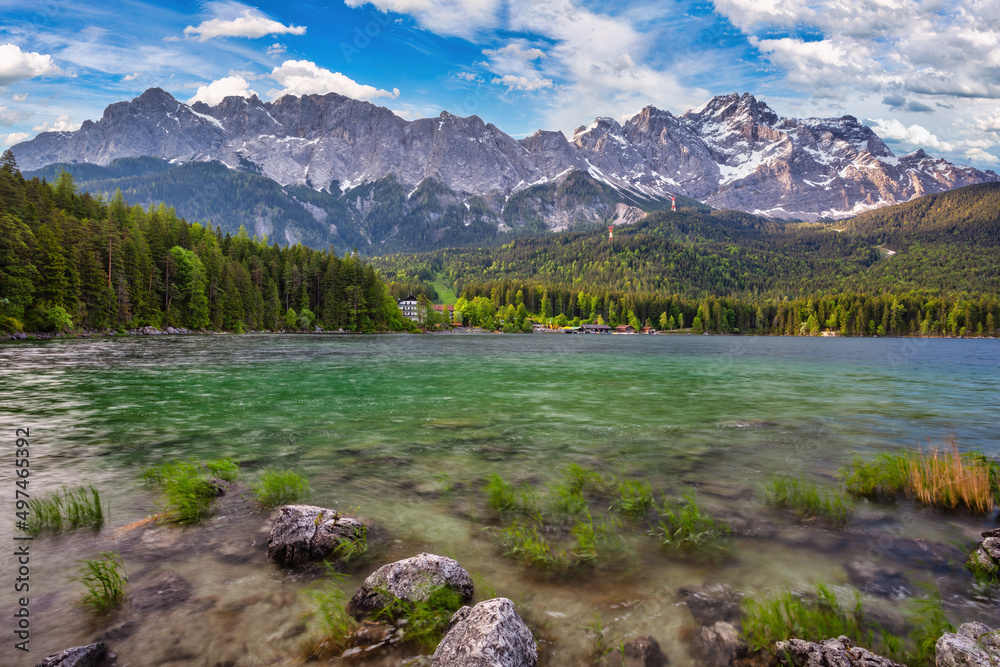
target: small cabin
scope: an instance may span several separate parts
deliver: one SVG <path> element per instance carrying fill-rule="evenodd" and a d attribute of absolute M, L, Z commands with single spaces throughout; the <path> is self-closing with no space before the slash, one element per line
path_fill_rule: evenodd
<path fill-rule="evenodd" d="M 610 326 L 603 324 L 582 324 L 579 328 L 579 333 L 586 334 L 610 334 L 612 331 Z"/>

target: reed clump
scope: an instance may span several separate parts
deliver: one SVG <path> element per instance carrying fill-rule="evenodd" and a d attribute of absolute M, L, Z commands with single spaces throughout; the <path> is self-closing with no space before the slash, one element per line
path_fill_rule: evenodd
<path fill-rule="evenodd" d="M 765 487 L 765 494 L 768 504 L 779 509 L 790 509 L 803 518 L 808 519 L 819 517 L 825 518 L 838 527 L 844 526 L 855 509 L 851 500 L 832 490 L 824 489 L 809 481 L 782 476 L 778 476 L 771 479 Z"/>
<path fill-rule="evenodd" d="M 114 552 L 103 552 L 100 559 L 82 561 L 81 571 L 82 575 L 79 579 L 87 589 L 87 594 L 83 599 L 83 603 L 101 613 L 106 613 L 118 607 L 125 600 L 128 577 L 120 555 Z"/>
<path fill-rule="evenodd" d="M 65 489 L 49 497 L 35 498 L 27 502 L 28 514 L 26 522 L 26 532 L 33 536 L 48 530 L 53 531 L 71 530 L 83 527 L 101 528 L 105 519 L 105 507 L 96 488 L 91 485 L 71 490 Z"/>
<path fill-rule="evenodd" d="M 198 523 L 211 515 L 211 504 L 222 492 L 217 482 L 212 482 L 212 478 L 233 481 L 238 477 L 238 464 L 228 459 L 218 459 L 204 462 L 190 461 L 169 462 L 144 469 L 140 476 L 144 483 L 161 487 L 164 501 L 161 506 L 160 518 L 177 523 L 185 524 Z"/>
<path fill-rule="evenodd" d="M 292 471 L 284 471 L 268 470 L 263 474 L 259 483 L 253 487 L 253 491 L 259 503 L 264 507 L 269 508 L 296 502 L 308 495 L 310 488 L 306 478 Z"/>
<path fill-rule="evenodd" d="M 728 553 L 731 545 L 726 539 L 732 531 L 727 523 L 714 518 L 697 504 L 693 490 L 685 494 L 679 502 L 665 500 L 659 508 L 659 522 L 650 533 L 658 538 L 664 547 L 677 552 L 719 559 L 724 558 Z"/>
<path fill-rule="evenodd" d="M 874 498 L 891 497 L 902 495 L 914 498 L 923 504 L 954 509 L 962 507 L 978 513 L 990 513 L 1000 496 L 1000 464 L 977 451 L 962 454 L 955 443 L 947 450 L 934 449 L 901 454 L 882 454 L 869 464 L 858 458 L 841 473 L 848 490 L 855 495 Z"/>
<path fill-rule="evenodd" d="M 311 608 L 305 615 L 311 622 L 311 633 L 304 650 L 307 658 L 324 659 L 340 655 L 348 647 L 349 639 L 358 626 L 358 622 L 348 613 L 346 606 L 346 597 L 340 586 L 347 576 L 337 572 L 332 564 L 327 564 L 327 572 L 329 579 L 324 582 L 321 588 L 305 593 Z"/>

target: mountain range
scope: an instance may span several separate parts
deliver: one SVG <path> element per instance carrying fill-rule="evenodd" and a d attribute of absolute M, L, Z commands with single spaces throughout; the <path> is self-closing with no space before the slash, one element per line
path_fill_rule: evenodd
<path fill-rule="evenodd" d="M 120 187 L 130 201 L 145 204 L 171 200 L 185 217 L 212 221 L 233 232 L 242 223 L 253 233 L 291 243 L 359 249 L 367 254 L 491 242 L 499 235 L 529 234 L 638 220 L 644 212 L 669 207 L 669 196 L 680 196 L 680 205 L 734 209 L 780 219 L 813 220 L 846 218 L 864 211 L 971 184 L 1000 180 L 996 173 L 955 165 L 920 151 L 899 157 L 870 129 L 853 117 L 785 119 L 750 94 L 718 96 L 700 108 L 677 115 L 649 106 L 622 122 L 605 116 L 577 129 L 569 139 L 560 131 L 540 131 L 519 141 L 476 116 L 460 117 L 443 111 L 438 117 L 407 121 L 388 109 L 335 94 L 288 96 L 266 103 L 257 98 L 229 97 L 216 106 L 183 103 L 154 87 L 133 100 L 109 105 L 100 121 L 85 121 L 77 132 L 46 132 L 12 148 L 21 169 L 50 178 L 62 170 L 70 171 L 84 190 L 109 192 Z"/>

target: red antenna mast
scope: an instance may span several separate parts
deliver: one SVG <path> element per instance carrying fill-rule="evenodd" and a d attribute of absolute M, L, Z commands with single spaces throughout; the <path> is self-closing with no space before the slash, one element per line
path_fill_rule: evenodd
<path fill-rule="evenodd" d="M 676 211 L 676 196 L 670 196 L 671 200 L 671 211 Z"/>
<path fill-rule="evenodd" d="M 609 241 L 613 241 L 613 229 L 614 225 L 612 224 L 608 226 L 609 234 Z"/>

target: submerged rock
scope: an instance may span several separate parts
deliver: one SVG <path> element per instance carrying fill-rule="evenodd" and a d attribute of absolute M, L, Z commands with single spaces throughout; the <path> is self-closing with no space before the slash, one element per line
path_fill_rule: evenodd
<path fill-rule="evenodd" d="M 468 572 L 453 559 L 426 553 L 384 565 L 368 577 L 351 598 L 348 609 L 354 615 L 378 610 L 387 606 L 396 599 L 407 601 L 424 601 L 437 589 L 444 586 L 450 587 L 463 598 L 467 600 L 473 596 L 474 586 Z"/>
<path fill-rule="evenodd" d="M 701 663 L 704 667 L 727 667 L 733 663 L 737 656 L 746 654 L 747 647 L 736 627 L 731 622 L 719 621 L 711 625 L 702 627 L 698 633 L 695 648 Z"/>
<path fill-rule="evenodd" d="M 293 566 L 329 558 L 343 542 L 364 539 L 368 528 L 361 522 L 351 518 L 340 516 L 335 510 L 306 505 L 289 505 L 281 507 L 268 536 L 266 554 L 268 559 L 287 566 Z"/>
<path fill-rule="evenodd" d="M 109 667 L 115 664 L 117 656 L 112 652 L 107 651 L 106 645 L 100 641 L 89 645 L 69 648 L 49 656 L 38 662 L 35 667 Z"/>
<path fill-rule="evenodd" d="M 857 646 L 844 635 L 834 639 L 829 639 L 816 643 L 793 638 L 787 641 L 779 641 L 775 646 L 775 651 L 778 655 L 787 654 L 786 664 L 796 667 L 906 667 L 906 666 Z"/>
<path fill-rule="evenodd" d="M 537 647 L 530 631 L 515 610 L 512 602 L 505 598 L 495 598 L 470 607 L 466 606 L 458 610 L 451 619 L 450 628 L 432 656 L 432 667 L 533 667 L 538 661 Z"/>
<path fill-rule="evenodd" d="M 912 595 L 913 591 L 905 575 L 900 571 L 880 566 L 871 560 L 849 562 L 845 567 L 851 583 L 863 592 L 892 599 L 900 599 Z"/>
<path fill-rule="evenodd" d="M 163 610 L 177 605 L 189 599 L 192 595 L 194 590 L 192 584 L 175 572 L 169 570 L 163 572 L 147 583 L 128 595 L 130 607 L 134 610 Z"/>
<path fill-rule="evenodd" d="M 624 667 L 665 667 L 669 662 L 656 639 L 650 636 L 640 636 L 624 644 Z"/>
<path fill-rule="evenodd" d="M 1000 634 L 983 623 L 966 623 L 961 626 L 956 633 L 946 633 L 936 642 L 936 667 L 992 667 L 1000 662 Z"/>
<path fill-rule="evenodd" d="M 700 586 L 683 586 L 678 591 L 694 617 L 698 625 L 709 626 L 717 622 L 722 621 L 737 623 L 740 618 L 740 605 L 743 595 L 726 584 L 707 584 Z"/>

